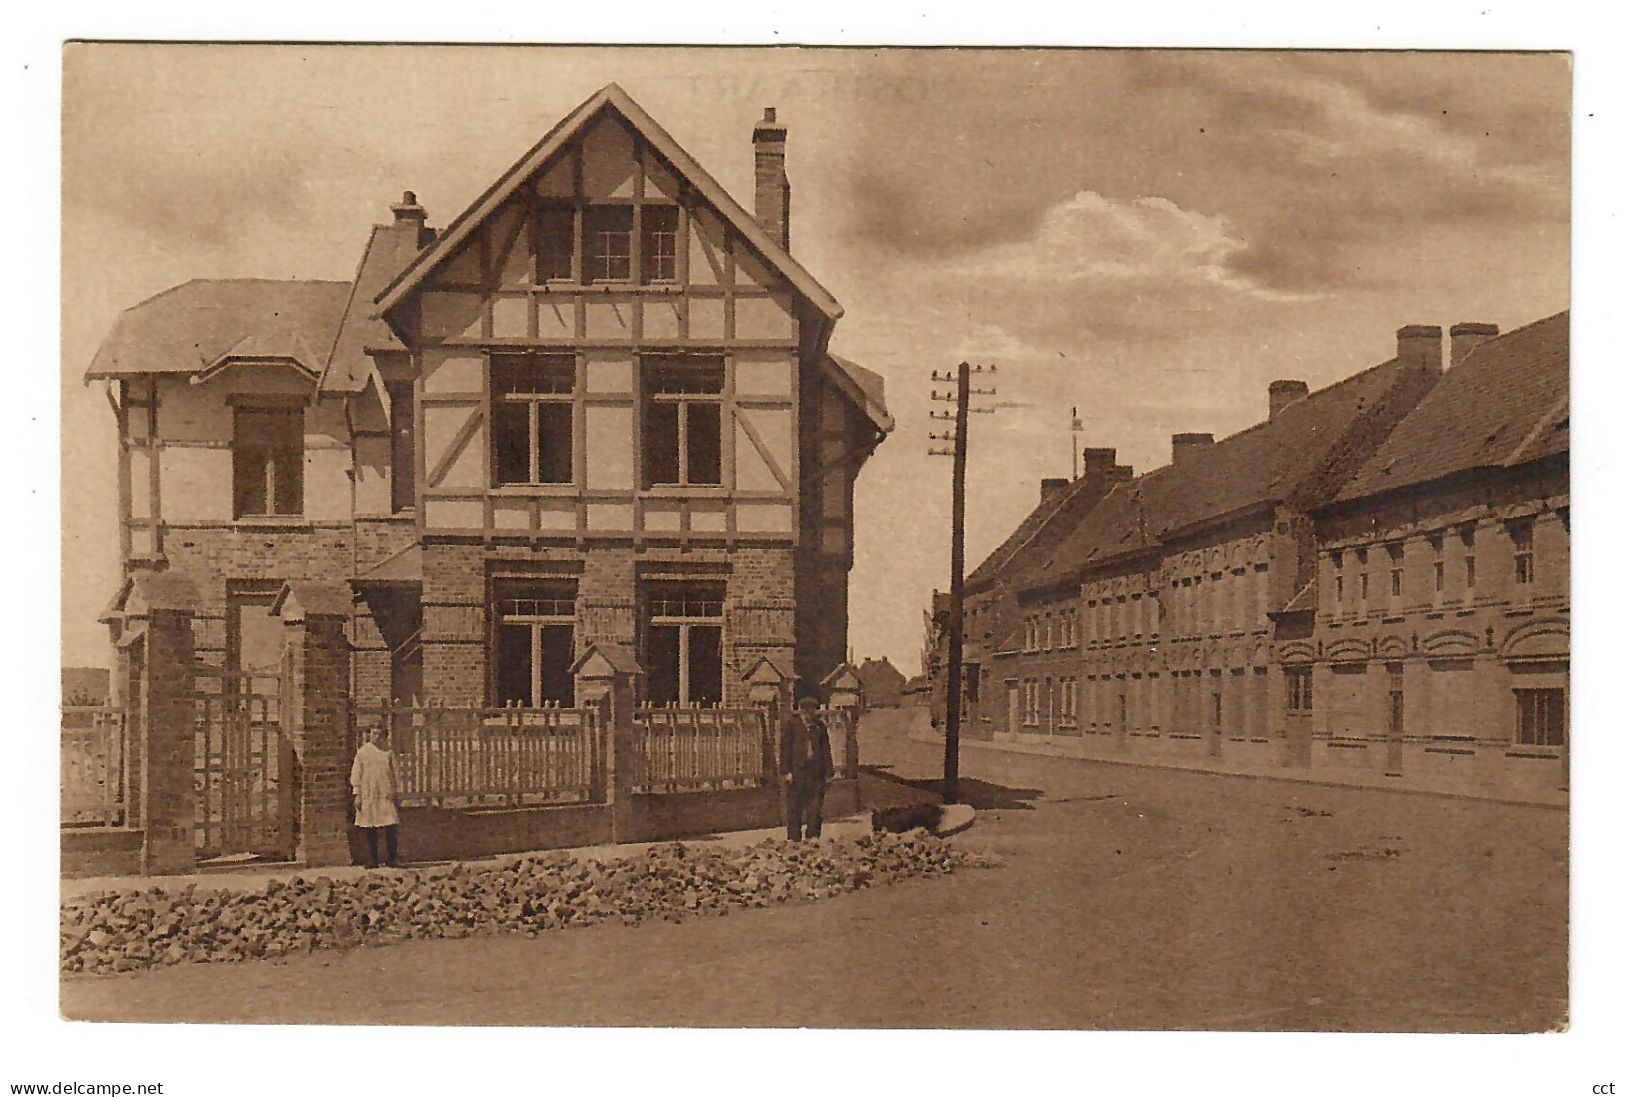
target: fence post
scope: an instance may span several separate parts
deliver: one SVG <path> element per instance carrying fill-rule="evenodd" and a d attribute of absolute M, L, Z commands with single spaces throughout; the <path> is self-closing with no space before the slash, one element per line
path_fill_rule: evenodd
<path fill-rule="evenodd" d="M 765 656 L 758 659 L 746 673 L 744 679 L 751 704 L 762 712 L 763 739 L 762 744 L 761 777 L 764 785 L 777 785 L 779 776 L 778 765 L 777 737 L 780 718 L 793 708 L 794 676 L 782 672 Z"/>
<path fill-rule="evenodd" d="M 281 780 L 296 777 L 297 859 L 310 866 L 347 864 L 351 861 L 348 836 L 348 741 L 350 646 L 344 630 L 353 605 L 349 588 L 342 583 L 289 582 L 278 596 L 272 609 L 284 622 L 289 655 L 286 711 L 282 713 L 283 727 L 295 757 L 294 775 L 281 775 Z"/>
<path fill-rule="evenodd" d="M 196 657 L 193 632 L 194 590 L 186 580 L 168 573 L 137 576 L 125 609 L 126 628 L 134 628 L 145 622 L 141 691 L 145 717 L 139 730 L 143 740 L 139 750 L 140 823 L 145 829 L 140 871 L 147 875 L 189 873 L 195 870 L 196 792 L 194 786 Z"/>
<path fill-rule="evenodd" d="M 578 705 L 596 711 L 602 745 L 603 773 L 599 790 L 610 813 L 612 842 L 619 843 L 637 841 L 646 837 L 645 807 L 635 795 L 636 763 L 635 709 L 638 678 L 642 672 L 631 652 L 617 643 L 593 641 L 573 665 Z"/>

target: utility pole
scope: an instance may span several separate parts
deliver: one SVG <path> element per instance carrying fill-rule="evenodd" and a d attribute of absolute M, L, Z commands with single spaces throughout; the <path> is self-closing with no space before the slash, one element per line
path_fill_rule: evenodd
<path fill-rule="evenodd" d="M 970 409 L 970 395 L 995 395 L 997 389 L 973 390 L 970 386 L 970 374 L 983 372 L 983 367 L 961 362 L 954 374 L 932 372 L 932 382 L 953 381 L 956 387 L 952 394 L 931 391 L 932 400 L 956 404 L 953 412 L 930 412 L 933 419 L 953 419 L 955 426 L 951 435 L 929 434 L 931 440 L 952 440 L 952 450 L 931 448 L 929 454 L 953 457 L 951 568 L 951 581 L 948 630 L 946 720 L 942 795 L 945 803 L 957 803 L 957 794 L 962 682 L 965 482 L 968 434 L 968 416 L 973 411 L 990 414 L 994 409 Z M 996 374 L 996 366 L 988 366 L 987 372 Z"/>

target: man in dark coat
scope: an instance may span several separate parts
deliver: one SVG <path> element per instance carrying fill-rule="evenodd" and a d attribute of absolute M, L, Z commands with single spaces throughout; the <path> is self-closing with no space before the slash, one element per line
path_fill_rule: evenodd
<path fill-rule="evenodd" d="M 805 837 L 816 838 L 821 834 L 823 804 L 826 788 L 834 771 L 827 727 L 817 712 L 817 699 L 804 693 L 797 701 L 796 710 L 788 713 L 782 722 L 779 747 L 779 767 L 783 784 L 787 838 L 791 841 L 800 841 L 805 827 Z"/>

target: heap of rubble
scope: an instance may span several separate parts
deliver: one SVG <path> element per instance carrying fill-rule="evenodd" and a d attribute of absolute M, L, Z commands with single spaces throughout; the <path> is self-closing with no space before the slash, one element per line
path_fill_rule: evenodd
<path fill-rule="evenodd" d="M 879 833 L 852 839 L 825 839 L 799 844 L 768 840 L 745 848 L 709 848 L 679 843 L 660 844 L 623 858 L 581 860 L 564 851 L 526 856 L 498 864 L 458 864 L 422 870 L 389 871 L 342 879 L 320 876 L 269 881 L 261 891 L 231 892 L 198 886 L 94 893 L 65 901 L 61 907 L 60 961 L 63 972 L 123 972 L 176 963 L 229 962 L 411 939 L 450 938 L 499 933 L 527 933 L 611 921 L 634 924 L 818 899 L 911 877 L 944 875 L 960 868 L 998 863 L 987 854 L 969 853 L 919 830 L 904 834 Z"/>

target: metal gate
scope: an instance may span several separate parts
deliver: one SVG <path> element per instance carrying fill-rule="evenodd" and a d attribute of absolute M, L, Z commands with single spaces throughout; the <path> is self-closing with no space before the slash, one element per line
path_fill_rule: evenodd
<path fill-rule="evenodd" d="M 293 858 L 295 847 L 295 768 L 292 750 L 281 725 L 282 701 L 279 677 L 204 671 L 199 674 L 195 694 L 195 744 L 194 787 L 196 794 L 195 843 L 199 860 L 233 856 L 249 856 L 282 860 Z"/>

